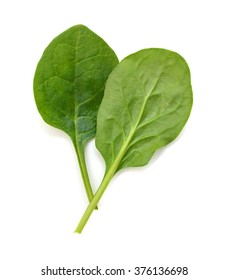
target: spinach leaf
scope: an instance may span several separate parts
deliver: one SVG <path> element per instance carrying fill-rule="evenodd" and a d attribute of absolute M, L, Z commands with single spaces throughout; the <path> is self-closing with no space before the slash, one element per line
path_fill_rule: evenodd
<path fill-rule="evenodd" d="M 163 49 L 144 49 L 125 58 L 113 71 L 110 75 L 107 81 L 103 100 L 100 107 L 97 119 L 96 145 L 103 157 L 106 163 L 106 170 L 105 175 L 101 184 L 93 199 L 86 210 L 76 230 L 77 233 L 82 231 L 94 208 L 97 204 L 115 173 L 122 168 L 133 166 L 142 166 L 148 163 L 155 151 L 161 147 L 166 145 L 175 139 L 181 131 L 185 124 L 190 114 L 192 106 L 192 92 L 190 78 L 190 72 L 187 64 L 181 56 L 171 51 Z"/>
<path fill-rule="evenodd" d="M 82 176 L 89 201 L 92 200 L 93 194 L 89 179 L 85 161 L 85 155 L 84 151 L 85 145 L 88 141 L 95 136 L 97 112 L 103 96 L 105 83 L 109 74 L 118 62 L 118 60 L 113 50 L 108 46 L 106 42 L 88 28 L 82 25 L 78 25 L 72 27 L 59 35 L 53 40 L 45 50 L 37 66 L 34 79 L 34 94 L 37 107 L 44 121 L 50 125 L 62 130 L 69 135 L 74 145 L 77 154 Z"/>

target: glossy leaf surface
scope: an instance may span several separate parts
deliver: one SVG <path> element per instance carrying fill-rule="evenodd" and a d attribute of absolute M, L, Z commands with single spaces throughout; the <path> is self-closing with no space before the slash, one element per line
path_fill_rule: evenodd
<path fill-rule="evenodd" d="M 81 25 L 77 25 L 72 27 L 59 35 L 53 40 L 45 50 L 37 66 L 34 81 L 34 94 L 37 107 L 41 115 L 45 122 L 65 132 L 71 137 L 77 153 L 81 170 L 85 185 L 88 185 L 87 189 L 90 188 L 89 180 L 86 168 L 84 156 L 84 147 L 87 141 L 95 136 L 97 112 L 103 96 L 105 83 L 108 76 L 118 62 L 116 55 L 106 42 L 85 26 Z M 86 190 L 90 192 L 89 197 L 93 197 L 91 190 Z"/>
<path fill-rule="evenodd" d="M 72 138 L 84 143 L 95 135 L 96 119 L 97 112 L 103 96 L 104 90 L 104 86 L 108 76 L 118 61 L 117 57 L 113 51 L 100 37 L 83 25 L 77 25 L 65 31 L 55 38 L 45 50 L 36 70 L 34 81 L 34 91 L 36 103 L 40 114 L 47 123 L 64 131 Z"/>
<path fill-rule="evenodd" d="M 98 123 L 96 139 L 96 145 L 106 161 L 107 173 L 110 168 L 114 168 L 116 171 L 125 167 L 136 166 L 141 166 L 147 164 L 155 151 L 159 148 L 169 143 L 175 139 L 181 131 L 189 116 L 192 105 L 192 93 L 189 68 L 184 59 L 178 54 L 168 50 L 162 49 L 145 49 L 129 56 L 122 61 L 114 70 L 109 77 L 105 89 L 105 94 L 98 115 Z"/>

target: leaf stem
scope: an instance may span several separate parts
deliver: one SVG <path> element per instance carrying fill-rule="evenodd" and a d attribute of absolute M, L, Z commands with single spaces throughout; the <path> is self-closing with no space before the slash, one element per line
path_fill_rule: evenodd
<path fill-rule="evenodd" d="M 77 156 L 79 164 L 82 177 L 84 185 L 88 199 L 89 202 L 91 202 L 94 196 L 93 192 L 89 178 L 89 177 L 86 165 L 84 150 L 83 146 L 79 147 L 79 143 L 78 146 L 76 142 L 74 139 L 73 143 Z M 97 209 L 97 205 L 95 208 Z"/>
<path fill-rule="evenodd" d="M 128 136 L 125 143 L 118 154 L 116 158 L 111 166 L 107 171 L 99 187 L 92 200 L 89 204 L 84 213 L 75 231 L 73 232 L 81 233 L 83 229 L 91 215 L 96 206 L 100 200 L 108 185 L 114 175 L 118 169 L 120 163 L 126 151 L 134 133 L 137 125 L 133 127 Z"/>
<path fill-rule="evenodd" d="M 105 175 L 99 187 L 92 200 L 89 204 L 84 213 L 77 227 L 74 232 L 77 233 L 81 233 L 90 217 L 93 211 L 97 205 L 106 189 L 109 183 L 114 175 L 116 171 L 116 168 L 111 168 Z"/>

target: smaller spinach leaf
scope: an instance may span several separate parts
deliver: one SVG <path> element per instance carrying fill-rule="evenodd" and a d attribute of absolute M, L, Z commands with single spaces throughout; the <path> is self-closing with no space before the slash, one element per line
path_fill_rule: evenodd
<path fill-rule="evenodd" d="M 81 25 L 76 25 L 62 33 L 53 40 L 45 50 L 37 66 L 34 79 L 34 94 L 37 107 L 44 121 L 50 125 L 62 130 L 69 135 L 74 145 L 77 154 L 82 176 L 89 201 L 93 199 L 93 194 L 89 179 L 85 161 L 85 146 L 88 141 L 95 136 L 97 112 L 103 96 L 105 84 L 108 76 L 118 62 L 118 60 L 113 50 L 109 47 L 105 41 L 85 26 Z"/>

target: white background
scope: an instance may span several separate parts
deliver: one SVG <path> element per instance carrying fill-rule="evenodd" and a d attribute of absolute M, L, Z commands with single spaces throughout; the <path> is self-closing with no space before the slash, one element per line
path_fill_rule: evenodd
<path fill-rule="evenodd" d="M 148 279 L 229 280 L 229 181 L 228 177 L 229 139 L 228 126 L 229 116 L 228 108 L 229 100 L 228 85 L 229 45 L 228 41 L 229 11 L 226 1 L 143 0 L 139 1 L 66 0 L 10 1 L 0 3 L 0 117 L 1 122 L 0 153 L 0 278 L 5 280 L 12 279 L 107 279 Z M 72 234 L 87 204 L 74 150 L 70 141 L 63 133 L 45 124 L 37 112 L 32 89 L 34 71 L 44 49 L 54 37 L 71 26 L 81 23 L 86 25 L 104 39 L 116 52 L 120 60 L 129 54 L 143 48 L 156 47 L 170 49 L 179 53 L 185 58 L 191 68 L 194 104 L 190 119 L 178 139 L 156 154 L 147 167 L 124 170 L 113 179 L 99 205 L 99 210 L 94 212 L 82 235 Z M 127 275 L 122 277 L 61 277 L 41 276 L 41 269 L 47 265 L 53 268 L 64 266 L 70 268 L 95 266 L 132 269 L 136 266 L 189 266 L 189 275 L 185 277 L 156 277 Z M 104 162 L 91 141 L 87 148 L 88 162 L 94 188 L 98 186 L 103 174 Z"/>

